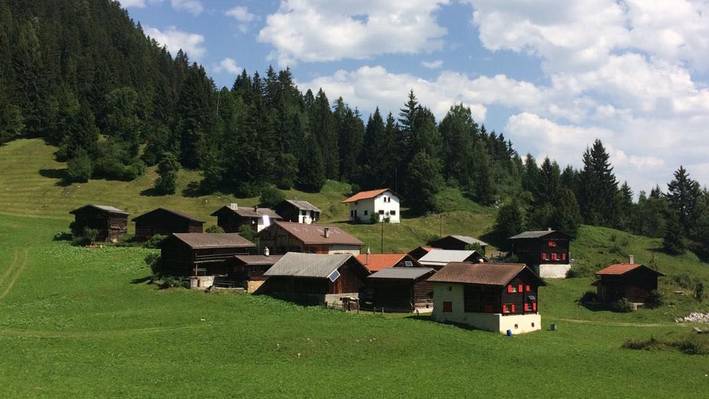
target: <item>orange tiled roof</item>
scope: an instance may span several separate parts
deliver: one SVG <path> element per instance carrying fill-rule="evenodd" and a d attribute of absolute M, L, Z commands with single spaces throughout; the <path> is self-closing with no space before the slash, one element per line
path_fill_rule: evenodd
<path fill-rule="evenodd" d="M 357 260 L 364 265 L 371 271 L 373 272 L 392 267 L 399 263 L 403 258 L 409 256 L 406 254 L 361 254 L 357 256 Z"/>
<path fill-rule="evenodd" d="M 596 272 L 597 275 L 621 275 L 633 270 L 642 266 L 641 264 L 634 264 L 624 263 L 622 264 L 615 264 L 607 266 L 607 267 Z"/>
<path fill-rule="evenodd" d="M 387 188 L 382 188 L 384 189 L 379 189 L 366 191 L 362 191 L 342 201 L 344 203 L 356 202 L 361 200 L 374 198 L 383 193 L 391 190 Z"/>

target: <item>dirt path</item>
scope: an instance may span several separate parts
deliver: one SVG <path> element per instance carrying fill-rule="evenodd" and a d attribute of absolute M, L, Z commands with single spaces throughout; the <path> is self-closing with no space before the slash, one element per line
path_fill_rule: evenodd
<path fill-rule="evenodd" d="M 0 294 L 0 300 L 4 299 L 12 290 L 12 289 L 27 265 L 28 249 L 21 250 L 15 250 L 15 257 L 0 281 L 0 286 L 4 285 L 8 277 L 10 278 L 4 289 Z"/>

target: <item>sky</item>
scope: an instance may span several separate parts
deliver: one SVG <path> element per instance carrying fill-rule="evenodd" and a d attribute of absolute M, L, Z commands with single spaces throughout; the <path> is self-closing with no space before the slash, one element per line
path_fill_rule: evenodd
<path fill-rule="evenodd" d="M 462 103 L 470 108 L 477 122 L 510 138 L 520 154 L 530 153 L 541 161 L 546 155 L 564 165 L 581 166 L 581 154 L 598 137 L 606 145 L 619 180 L 627 180 L 636 193 L 659 184 L 663 189 L 681 164 L 704 186 L 709 180 L 709 3 L 705 0 L 502 0 L 119 0 L 146 33 L 174 53 L 181 48 L 195 61 L 205 66 L 217 85 L 230 87 L 240 70 L 264 72 L 270 64 L 277 68 L 290 67 L 301 90 L 323 88 L 331 101 L 341 96 L 366 117 L 378 106 L 382 111 L 397 113 L 410 90 L 441 119 L 452 105 Z"/>

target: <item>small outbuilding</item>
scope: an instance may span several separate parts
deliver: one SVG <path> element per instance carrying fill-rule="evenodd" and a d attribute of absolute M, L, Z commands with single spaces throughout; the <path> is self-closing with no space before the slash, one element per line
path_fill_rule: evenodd
<path fill-rule="evenodd" d="M 363 242 L 338 227 L 314 224 L 305 224 L 290 222 L 277 221 L 259 234 L 260 246 L 269 248 L 273 254 L 284 254 L 288 252 L 298 252 L 324 254 L 346 254 L 359 255 Z"/>
<path fill-rule="evenodd" d="M 286 221 L 305 224 L 317 223 L 320 218 L 321 210 L 309 202 L 301 200 L 283 200 L 275 209 L 276 213 L 282 217 Z"/>
<path fill-rule="evenodd" d="M 422 266 L 429 267 L 439 270 L 448 264 L 454 262 L 462 262 L 479 263 L 487 261 L 483 256 L 476 251 L 472 250 L 449 250 L 432 248 L 428 253 L 419 259 L 419 262 Z"/>
<path fill-rule="evenodd" d="M 132 220 L 135 224 L 135 238 L 139 240 L 146 240 L 155 235 L 168 235 L 174 233 L 202 233 L 204 222 L 184 213 L 178 212 L 163 208 L 158 208 L 136 217 Z"/>
<path fill-rule="evenodd" d="M 484 251 L 488 245 L 487 243 L 476 238 L 463 235 L 449 235 L 430 242 L 430 246 L 434 248 L 453 250 L 468 250 L 475 246 L 479 246 Z"/>
<path fill-rule="evenodd" d="M 237 282 L 247 289 L 247 292 L 252 293 L 258 290 L 266 279 L 263 274 L 278 261 L 282 258 L 282 255 L 237 255 L 228 261 L 230 268 L 229 276 L 232 280 Z"/>
<path fill-rule="evenodd" d="M 424 267 L 392 267 L 382 269 L 372 274 L 367 277 L 367 302 L 365 307 L 371 307 L 375 310 L 387 312 L 431 312 L 433 308 L 433 284 L 426 280 L 435 273 L 435 269 Z"/>
<path fill-rule="evenodd" d="M 400 254 L 392 253 L 390 254 L 361 254 L 357 256 L 358 261 L 364 265 L 372 272 L 376 272 L 387 268 L 398 267 L 419 267 L 422 265 L 408 254 Z"/>
<path fill-rule="evenodd" d="M 269 208 L 249 207 L 239 207 L 237 203 L 232 203 L 215 211 L 210 215 L 217 217 L 217 224 L 227 233 L 238 233 L 243 225 L 248 226 L 255 232 L 259 232 L 271 225 L 273 221 L 283 219 L 275 211 Z"/>
<path fill-rule="evenodd" d="M 164 266 L 171 274 L 185 276 L 189 275 L 200 276 L 225 275 L 229 273 L 229 266 L 227 261 L 234 258 L 234 256 L 251 254 L 255 253 L 255 244 L 235 233 L 174 233 L 160 243 L 161 259 Z"/>
<path fill-rule="evenodd" d="M 432 317 L 435 321 L 464 324 L 480 329 L 504 333 L 509 330 L 514 334 L 530 332 L 541 329 L 541 318 L 539 314 L 538 286 L 544 285 L 543 280 L 524 264 L 466 263 L 450 263 L 427 280 L 433 284 L 433 295 L 434 307 Z"/>
<path fill-rule="evenodd" d="M 364 287 L 366 278 L 369 272 L 353 255 L 345 254 L 337 254 L 331 255 L 288 252 L 265 273 L 266 281 L 258 292 L 306 305 L 339 304 L 342 298 L 350 300 L 358 300 L 360 290 Z"/>
<path fill-rule="evenodd" d="M 429 252 L 430 252 L 432 248 L 427 246 L 420 246 L 408 252 L 408 255 L 417 260 L 419 260 Z"/>
<path fill-rule="evenodd" d="M 565 278 L 570 268 L 570 255 L 569 251 L 570 243 L 570 237 L 566 234 L 560 231 L 548 229 L 539 231 L 527 231 L 509 238 L 511 245 L 512 253 L 517 256 L 518 260 L 526 264 L 530 267 L 543 278 Z"/>
<path fill-rule="evenodd" d="M 622 298 L 625 298 L 634 303 L 645 303 L 653 291 L 658 290 L 658 278 L 665 275 L 644 265 L 635 263 L 631 256 L 630 262 L 610 265 L 596 272 L 598 279 L 593 284 L 597 289 L 597 296 L 599 300 L 604 303 L 612 303 Z"/>
<path fill-rule="evenodd" d="M 75 216 L 75 220 L 71 226 L 72 233 L 76 235 L 82 235 L 86 228 L 92 229 L 97 231 L 96 241 L 116 241 L 128 231 L 128 213 L 112 206 L 89 204 L 69 212 Z"/>
<path fill-rule="evenodd" d="M 400 201 L 398 195 L 388 188 L 379 189 L 360 192 L 344 200 L 343 203 L 348 204 L 350 208 L 350 221 L 354 223 L 368 223 L 377 222 L 400 223 Z"/>

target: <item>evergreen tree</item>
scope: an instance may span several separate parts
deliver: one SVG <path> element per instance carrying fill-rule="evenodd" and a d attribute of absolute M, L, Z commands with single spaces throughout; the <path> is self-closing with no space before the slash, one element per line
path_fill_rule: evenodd
<path fill-rule="evenodd" d="M 440 171 L 441 168 L 439 162 L 427 153 L 422 151 L 415 155 L 410 166 L 407 178 L 407 186 L 417 188 L 410 193 L 406 200 L 410 205 L 410 209 L 415 213 L 420 215 L 425 213 L 437 211 L 436 195 L 440 189 L 443 183 Z"/>
<path fill-rule="evenodd" d="M 616 228 L 628 231 L 631 227 L 633 218 L 633 214 L 635 211 L 635 206 L 633 203 L 633 193 L 627 182 L 624 182 L 617 193 L 618 215 L 615 226 Z"/>
<path fill-rule="evenodd" d="M 668 254 L 675 255 L 683 254 L 686 250 L 686 245 L 682 227 L 679 220 L 679 216 L 677 212 L 669 212 L 666 218 L 667 222 L 663 236 L 663 248 Z"/>
<path fill-rule="evenodd" d="M 572 237 L 576 237 L 578 227 L 581 222 L 581 216 L 577 200 L 573 192 L 569 188 L 564 188 L 560 190 L 552 216 L 550 226 L 557 230 L 564 232 Z"/>
<path fill-rule="evenodd" d="M 297 187 L 304 191 L 313 192 L 319 192 L 325 183 L 326 179 L 323 160 L 316 141 L 312 135 L 308 135 L 305 140 L 305 145 L 306 149 L 305 156 L 300 160 L 299 173 L 297 180 Z"/>
<path fill-rule="evenodd" d="M 65 183 L 72 183 L 76 182 L 81 183 L 87 182 L 91 177 L 93 172 L 93 168 L 91 160 L 87 152 L 80 148 L 75 154 L 73 158 L 68 161 L 67 170 L 65 178 Z"/>
<path fill-rule="evenodd" d="M 461 104 L 452 107 L 441 122 L 439 129 L 441 133 L 443 144 L 443 150 L 444 174 L 447 178 L 455 180 L 460 186 L 467 187 L 472 187 L 474 178 L 471 164 L 474 158 L 473 151 L 473 140 L 478 130 L 477 124 L 473 120 L 470 109 Z"/>
<path fill-rule="evenodd" d="M 330 107 L 329 102 L 322 88 L 315 98 L 311 111 L 311 131 L 315 138 L 321 151 L 321 156 L 324 163 L 326 178 L 339 179 L 339 163 L 338 159 L 339 153 L 338 138 L 334 119 Z"/>
<path fill-rule="evenodd" d="M 674 178 L 668 185 L 667 197 L 670 209 L 670 212 L 676 213 L 679 225 L 683 235 L 688 237 L 693 235 L 698 217 L 700 209 L 698 205 L 701 195 L 701 190 L 698 182 L 692 179 L 684 167 L 681 166 L 674 174 Z"/>
<path fill-rule="evenodd" d="M 583 156 L 584 168 L 580 175 L 579 202 L 582 215 L 587 224 L 600 224 L 614 227 L 617 215 L 617 182 L 605 148 L 600 140 L 596 140 L 591 148 L 587 149 Z"/>
<path fill-rule="evenodd" d="M 524 216 L 518 203 L 514 202 L 506 204 L 499 209 L 496 219 L 494 230 L 497 235 L 502 239 L 505 239 L 521 233 L 525 229 Z"/>
<path fill-rule="evenodd" d="M 176 157 L 171 153 L 164 153 L 161 160 L 158 164 L 157 172 L 159 177 L 156 179 L 154 188 L 157 193 L 163 195 L 175 193 L 176 187 L 177 173 L 179 169 L 179 163 Z"/>

